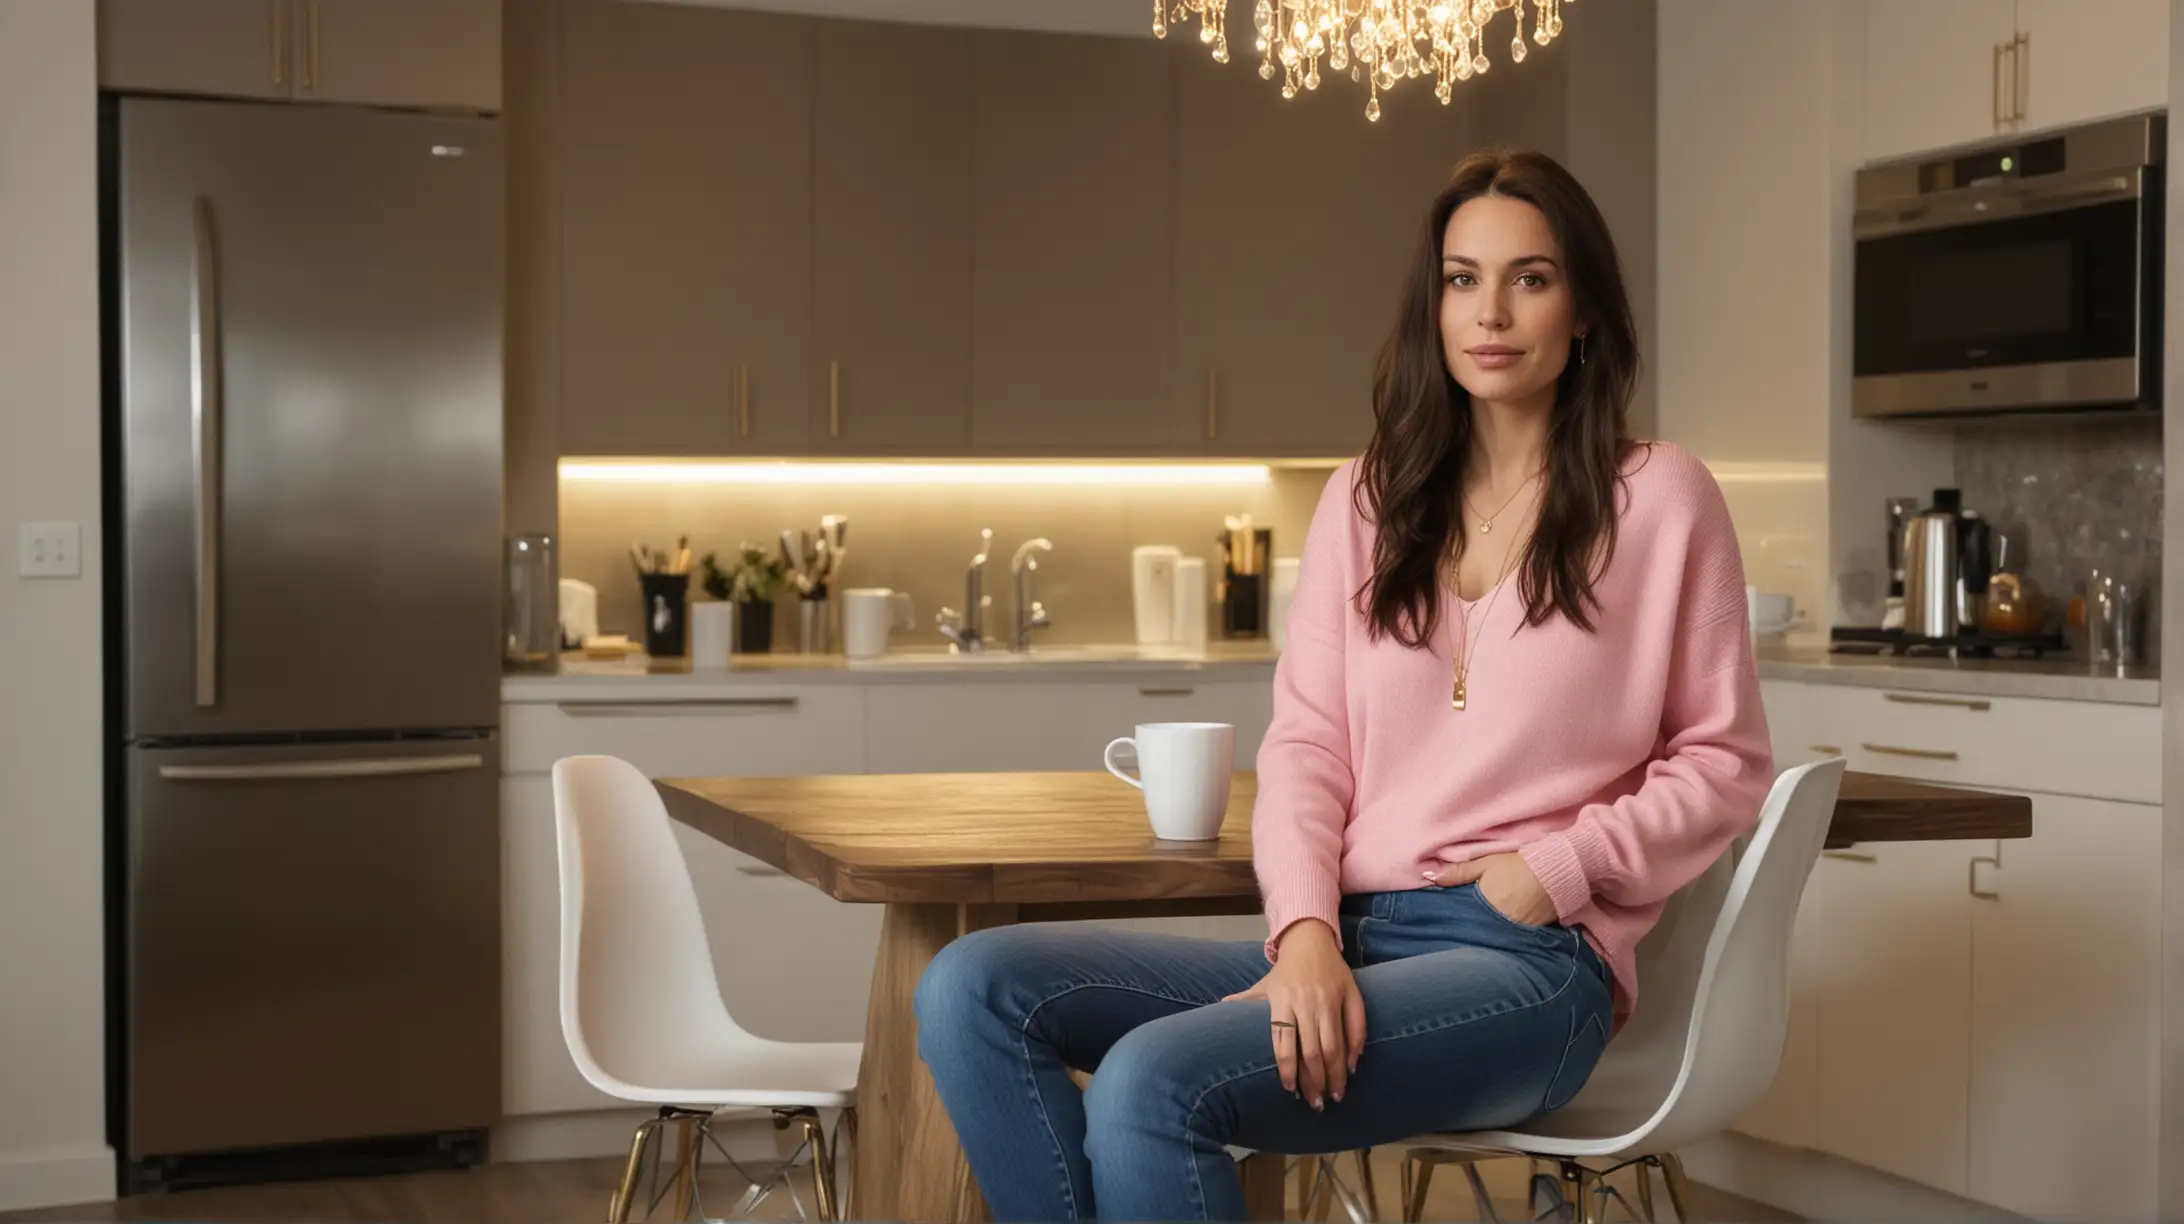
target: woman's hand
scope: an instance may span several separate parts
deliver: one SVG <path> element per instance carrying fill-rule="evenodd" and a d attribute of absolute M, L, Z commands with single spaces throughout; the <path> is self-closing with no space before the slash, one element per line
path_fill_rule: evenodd
<path fill-rule="evenodd" d="M 1523 925 L 1545 926 L 1558 918 L 1552 899 L 1520 854 L 1511 852 L 1485 856 L 1448 868 L 1434 881 L 1440 886 L 1451 887 L 1476 881 L 1482 898 L 1505 917 Z"/>
<path fill-rule="evenodd" d="M 1364 1046 L 1365 1020 L 1363 1000 L 1331 928 L 1317 919 L 1294 922 L 1278 939 L 1276 965 L 1251 989 L 1227 997 L 1224 1001 L 1265 999 L 1269 1002 L 1273 1027 L 1270 1035 L 1284 1089 L 1302 1094 L 1315 1110 L 1324 1109 L 1324 1096 L 1340 1101 Z"/>

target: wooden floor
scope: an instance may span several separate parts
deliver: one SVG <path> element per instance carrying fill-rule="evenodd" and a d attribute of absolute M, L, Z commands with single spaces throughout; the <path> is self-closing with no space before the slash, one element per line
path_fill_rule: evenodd
<path fill-rule="evenodd" d="M 604 1220 L 607 1199 L 620 1174 L 620 1162 L 611 1159 L 490 1165 L 476 1170 L 164 1193 L 83 1206 L 0 1214 L 0 1223 L 190 1220 L 210 1224 L 528 1224 L 582 1224 Z M 1503 1220 L 1528 1220 L 1531 1214 L 1524 1204 L 1525 1162 L 1501 1160 L 1481 1166 Z M 1768 1223 L 1797 1217 L 1700 1186 L 1694 1213 L 1702 1219 Z M 1437 1221 L 1478 1218 L 1461 1172 L 1449 1167 L 1435 1174 L 1426 1218 Z M 700 1178 L 704 1212 L 717 1219 L 732 1206 L 746 1184 L 729 1169 L 708 1167 Z M 1384 1216 L 1395 1219 L 1400 1154 L 1396 1148 L 1378 1151 L 1374 1161 Z M 795 1206 L 779 1194 L 759 1207 L 757 1219 L 796 1219 Z M 1655 1178 L 1656 1202 L 1664 1218 L 1669 1215 L 1666 1197 Z M 798 1191 L 810 1203 L 808 1181 Z M 1610 1219 L 1627 1218 L 1611 1208 Z"/>

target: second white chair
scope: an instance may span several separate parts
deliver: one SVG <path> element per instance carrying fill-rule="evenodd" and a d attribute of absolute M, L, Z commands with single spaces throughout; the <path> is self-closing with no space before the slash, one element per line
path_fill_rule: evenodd
<path fill-rule="evenodd" d="M 777 1129 L 797 1128 L 803 1142 L 778 1174 L 762 1186 L 755 1180 L 733 1214 L 745 1214 L 777 1184 L 784 1185 L 797 1154 L 809 1150 L 819 1217 L 829 1221 L 844 1218 L 836 1174 L 841 1137 L 855 1143 L 855 1089 L 862 1048 L 858 1043 L 786 1043 L 758 1037 L 737 1024 L 724 1001 L 691 879 L 664 805 L 650 781 L 630 763 L 607 756 L 577 756 L 557 761 L 553 774 L 561 891 L 560 1013 L 566 1045 L 579 1071 L 596 1089 L 626 1101 L 659 1106 L 658 1115 L 637 1128 L 622 1182 L 609 1204 L 609 1224 L 627 1221 L 646 1153 L 670 1122 L 678 1128 L 677 1181 L 679 1217 L 686 1217 L 694 1200 L 697 1169 L 705 1144 L 735 1164 L 711 1133 L 712 1118 L 726 1110 L 770 1110 Z M 819 1110 L 840 1110 L 835 1142 L 830 1143 Z"/>
<path fill-rule="evenodd" d="M 1832 820 L 1846 763 L 1836 758 L 1788 769 L 1777 777 L 1753 831 L 1674 897 L 1639 949 L 1639 972 L 1646 996 L 1624 1029 L 1613 1039 L 1583 1090 L 1566 1107 L 1511 1130 L 1426 1136 L 1414 1141 L 1403 1166 L 1403 1218 L 1418 1220 L 1435 1164 L 1463 1164 L 1486 1219 L 1495 1218 L 1472 1163 L 1485 1159 L 1524 1155 L 1559 1167 L 1564 1200 L 1588 1221 L 1605 1218 L 1606 1175 L 1625 1167 L 1639 1168 L 1640 1214 L 1653 1219 L 1649 1171 L 1661 1169 L 1679 1222 L 1692 1220 L 1690 1194 L 1675 1149 L 1727 1130 L 1766 1093 L 1778 1068 L 1787 1026 L 1789 943 L 1802 894 Z"/>

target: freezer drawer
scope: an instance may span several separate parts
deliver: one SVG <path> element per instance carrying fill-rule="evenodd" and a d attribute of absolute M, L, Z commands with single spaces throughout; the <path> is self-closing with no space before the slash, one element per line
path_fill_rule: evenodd
<path fill-rule="evenodd" d="M 496 1121 L 500 1096 L 498 746 L 488 739 L 426 742 L 131 750 L 127 1019 L 130 1151 L 134 1158 L 483 1127 Z"/>

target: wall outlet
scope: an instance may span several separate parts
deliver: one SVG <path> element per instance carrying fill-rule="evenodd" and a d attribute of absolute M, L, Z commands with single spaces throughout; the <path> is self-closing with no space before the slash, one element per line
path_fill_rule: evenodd
<path fill-rule="evenodd" d="M 27 578 L 75 578 L 81 575 L 80 525 L 75 523 L 24 523 L 20 528 L 19 576 Z"/>

